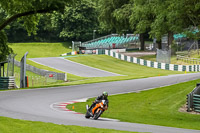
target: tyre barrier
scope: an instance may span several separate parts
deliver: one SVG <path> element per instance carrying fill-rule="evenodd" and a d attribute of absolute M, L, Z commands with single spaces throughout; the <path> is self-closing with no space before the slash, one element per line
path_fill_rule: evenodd
<path fill-rule="evenodd" d="M 14 89 L 15 87 L 15 77 L 0 77 L 0 90 L 10 89 Z"/>
<path fill-rule="evenodd" d="M 194 109 L 195 112 L 200 112 L 200 95 L 195 95 L 194 93 L 193 97 Z"/>
<path fill-rule="evenodd" d="M 200 84 L 197 84 L 197 87 L 195 88 L 194 89 L 192 92 L 187 95 L 187 111 L 189 112 L 193 111 L 198 112 L 200 113 Z"/>

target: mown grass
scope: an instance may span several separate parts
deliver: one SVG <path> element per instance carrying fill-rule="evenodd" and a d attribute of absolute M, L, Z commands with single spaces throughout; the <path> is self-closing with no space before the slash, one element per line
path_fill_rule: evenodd
<path fill-rule="evenodd" d="M 10 43 L 9 46 L 10 47 L 15 51 L 13 52 L 17 54 L 16 58 L 17 60 L 21 60 L 21 59 L 26 52 L 28 51 L 29 53 L 27 57 L 27 58 L 31 58 L 48 57 L 57 57 L 64 53 L 66 53 L 71 52 L 71 48 L 69 48 L 71 45 L 70 41 L 65 43 Z"/>
<path fill-rule="evenodd" d="M 72 126 L 58 125 L 50 123 L 36 122 L 20 120 L 13 119 L 4 117 L 0 117 L 0 133 L 63 133 L 85 133 L 83 132 L 92 133 L 96 133 L 94 132 L 103 133 L 137 133 L 135 132 L 121 131 L 117 130 L 103 129 L 94 128 L 77 126 Z"/>
<path fill-rule="evenodd" d="M 102 116 L 104 117 L 116 119 L 127 122 L 140 123 L 148 124 L 165 126 L 200 130 L 199 122 L 200 120 L 200 115 L 188 114 L 189 113 L 179 112 L 179 110 L 186 102 L 186 95 L 193 90 L 196 84 L 200 82 L 200 80 L 196 80 L 192 81 L 169 86 L 154 89 L 137 93 L 133 93 L 117 95 L 109 96 L 109 108 Z M 85 105 L 87 104 L 91 105 L 91 104 L 94 99 L 95 98 L 91 98 L 85 103 L 79 103 L 68 105 L 67 108 L 73 110 L 72 107 L 73 105 L 76 112 L 86 113 Z"/>
<path fill-rule="evenodd" d="M 130 77 L 132 78 L 151 77 L 161 75 L 180 74 L 184 72 L 173 71 L 157 69 L 144 66 L 120 60 L 106 55 L 92 55 L 88 56 L 82 56 L 74 58 L 66 58 L 69 60 L 73 61 L 86 65 L 104 70 L 115 73 L 128 76 L 132 76 Z"/>

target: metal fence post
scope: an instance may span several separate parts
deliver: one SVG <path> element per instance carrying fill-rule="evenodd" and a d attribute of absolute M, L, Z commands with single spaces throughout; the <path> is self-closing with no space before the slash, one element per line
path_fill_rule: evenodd
<path fill-rule="evenodd" d="M 190 94 L 188 94 L 187 97 L 187 112 L 188 112 L 192 111 L 190 110 L 191 104 L 190 98 Z"/>
<path fill-rule="evenodd" d="M 28 52 L 26 52 L 24 56 L 22 58 L 20 64 L 20 88 L 25 88 L 26 86 L 25 82 L 26 70 L 26 57 L 28 54 Z"/>

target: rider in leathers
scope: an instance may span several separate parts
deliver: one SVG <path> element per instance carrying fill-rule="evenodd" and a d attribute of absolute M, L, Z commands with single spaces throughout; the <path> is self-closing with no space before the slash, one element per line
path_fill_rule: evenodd
<path fill-rule="evenodd" d="M 90 106 L 89 110 L 91 110 L 91 108 L 95 107 L 96 104 L 100 102 L 102 101 L 100 100 L 106 100 L 107 104 L 107 107 L 109 102 L 107 98 L 108 97 L 108 93 L 107 92 L 103 92 L 102 95 L 98 96 L 91 106 Z"/>

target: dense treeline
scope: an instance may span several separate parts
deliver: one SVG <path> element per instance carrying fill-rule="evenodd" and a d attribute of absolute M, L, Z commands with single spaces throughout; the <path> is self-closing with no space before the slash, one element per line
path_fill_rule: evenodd
<path fill-rule="evenodd" d="M 144 49 L 144 33 L 148 33 L 151 38 L 157 38 L 157 42 L 160 50 L 161 48 L 161 39 L 164 34 L 168 35 L 168 46 L 172 45 L 173 39 L 173 34 L 176 33 L 187 32 L 188 34 L 188 29 L 192 31 L 200 26 L 200 0 L 100 0 L 100 4 L 102 11 L 100 14 L 100 21 L 111 29 L 113 28 L 119 31 L 126 30 L 131 30 L 135 33 L 140 34 L 141 44 L 141 48 Z M 196 40 L 199 36 L 197 33 Z"/>
<path fill-rule="evenodd" d="M 168 39 L 169 47 L 173 41 L 173 34 L 175 33 L 188 32 L 188 29 L 191 30 L 200 26 L 200 0 L 91 0 L 38 0 L 5 0 L 0 2 L 0 45 L 0 53 L 1 55 L 0 60 L 7 54 L 12 51 L 6 46 L 8 36 L 8 42 L 22 42 L 41 41 L 50 42 L 72 40 L 85 41 L 93 38 L 94 30 L 96 30 L 96 36 L 99 35 L 113 33 L 131 33 L 140 34 L 141 44 L 141 48 L 144 49 L 144 34 L 148 34 L 152 38 L 157 38 L 157 42 L 161 49 L 161 39 L 163 35 L 168 35 Z M 198 39 L 199 35 L 195 33 L 195 39 Z"/>
<path fill-rule="evenodd" d="M 24 24 L 23 20 L 15 21 L 8 26 L 7 26 L 5 30 L 7 34 L 9 42 L 31 42 L 35 41 L 42 42 L 53 42 L 71 40 L 78 40 L 85 41 L 91 39 L 92 39 L 93 30 L 98 28 L 98 18 L 97 7 L 95 7 L 95 3 L 88 1 L 81 0 L 77 0 L 75 4 L 65 6 L 64 10 L 61 12 L 55 11 L 51 13 L 44 14 L 40 14 L 39 17 L 39 21 L 36 29 L 33 33 L 35 34 L 27 34 L 26 30 L 23 25 Z M 0 13 L 5 16 L 6 14 L 3 12 Z"/>

